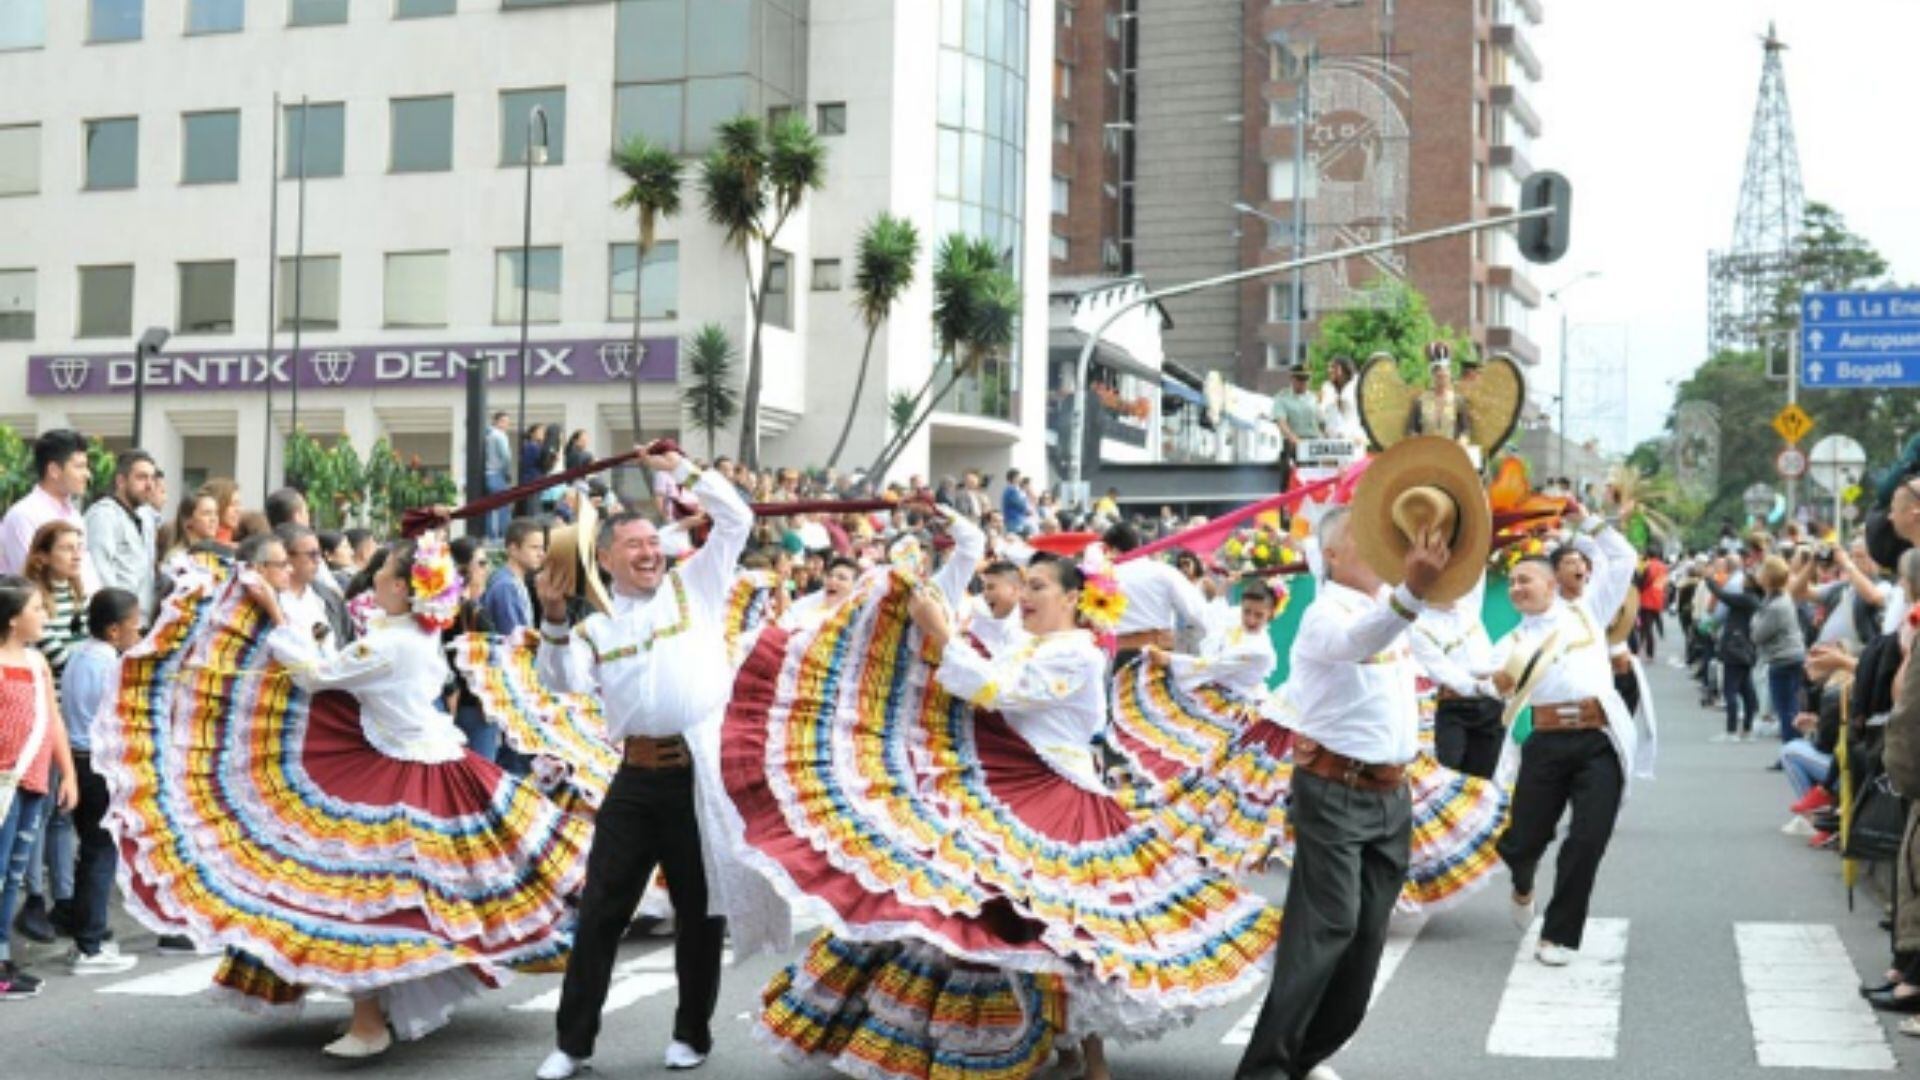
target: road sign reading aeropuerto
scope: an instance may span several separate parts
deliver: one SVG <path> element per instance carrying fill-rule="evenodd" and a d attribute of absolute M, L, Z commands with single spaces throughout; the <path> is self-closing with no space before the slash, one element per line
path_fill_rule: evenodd
<path fill-rule="evenodd" d="M 1800 386 L 1809 389 L 1838 389 L 1920 387 L 1920 292 L 1905 291 L 1806 293 L 1802 299 L 1802 368 Z"/>

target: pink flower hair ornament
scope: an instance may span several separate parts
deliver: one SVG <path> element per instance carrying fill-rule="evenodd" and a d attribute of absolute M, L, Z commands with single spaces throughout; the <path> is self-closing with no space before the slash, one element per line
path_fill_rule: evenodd
<path fill-rule="evenodd" d="M 436 532 L 430 532 L 417 539 L 410 578 L 412 614 L 416 622 L 425 630 L 435 633 L 443 632 L 453 625 L 460 606 L 462 581 L 443 536 Z"/>

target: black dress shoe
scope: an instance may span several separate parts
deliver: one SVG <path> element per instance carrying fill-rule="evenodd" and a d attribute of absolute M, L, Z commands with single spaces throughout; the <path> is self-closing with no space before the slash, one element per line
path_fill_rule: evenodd
<path fill-rule="evenodd" d="M 1920 992 L 1902 996 L 1890 989 L 1886 991 L 1869 994 L 1865 998 L 1872 1008 L 1879 1011 L 1911 1015 L 1920 1015 Z"/>
<path fill-rule="evenodd" d="M 1859 992 L 1862 998 L 1870 998 L 1874 996 L 1888 994 L 1899 985 L 1899 981 L 1889 981 L 1876 984 L 1862 984 L 1859 988 Z"/>

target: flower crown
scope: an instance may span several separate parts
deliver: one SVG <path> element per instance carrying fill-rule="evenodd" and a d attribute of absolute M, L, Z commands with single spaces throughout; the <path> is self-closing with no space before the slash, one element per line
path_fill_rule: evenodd
<path fill-rule="evenodd" d="M 410 578 L 412 612 L 417 623 L 431 632 L 442 632 L 453 625 L 460 605 L 462 583 L 445 541 L 436 533 L 429 533 L 417 540 Z"/>
<path fill-rule="evenodd" d="M 1079 566 L 1083 581 L 1077 612 L 1080 618 L 1101 636 L 1113 634 L 1128 606 L 1128 600 L 1122 592 L 1103 548 L 1096 544 L 1089 548 Z"/>

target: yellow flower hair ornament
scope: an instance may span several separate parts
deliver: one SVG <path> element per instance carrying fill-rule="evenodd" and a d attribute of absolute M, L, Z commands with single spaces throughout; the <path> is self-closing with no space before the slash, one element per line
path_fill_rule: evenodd
<path fill-rule="evenodd" d="M 1120 587 L 1104 548 L 1096 543 L 1087 549 L 1079 566 L 1083 580 L 1077 612 L 1080 619 L 1103 638 L 1113 634 L 1126 610 L 1128 602 Z"/>

